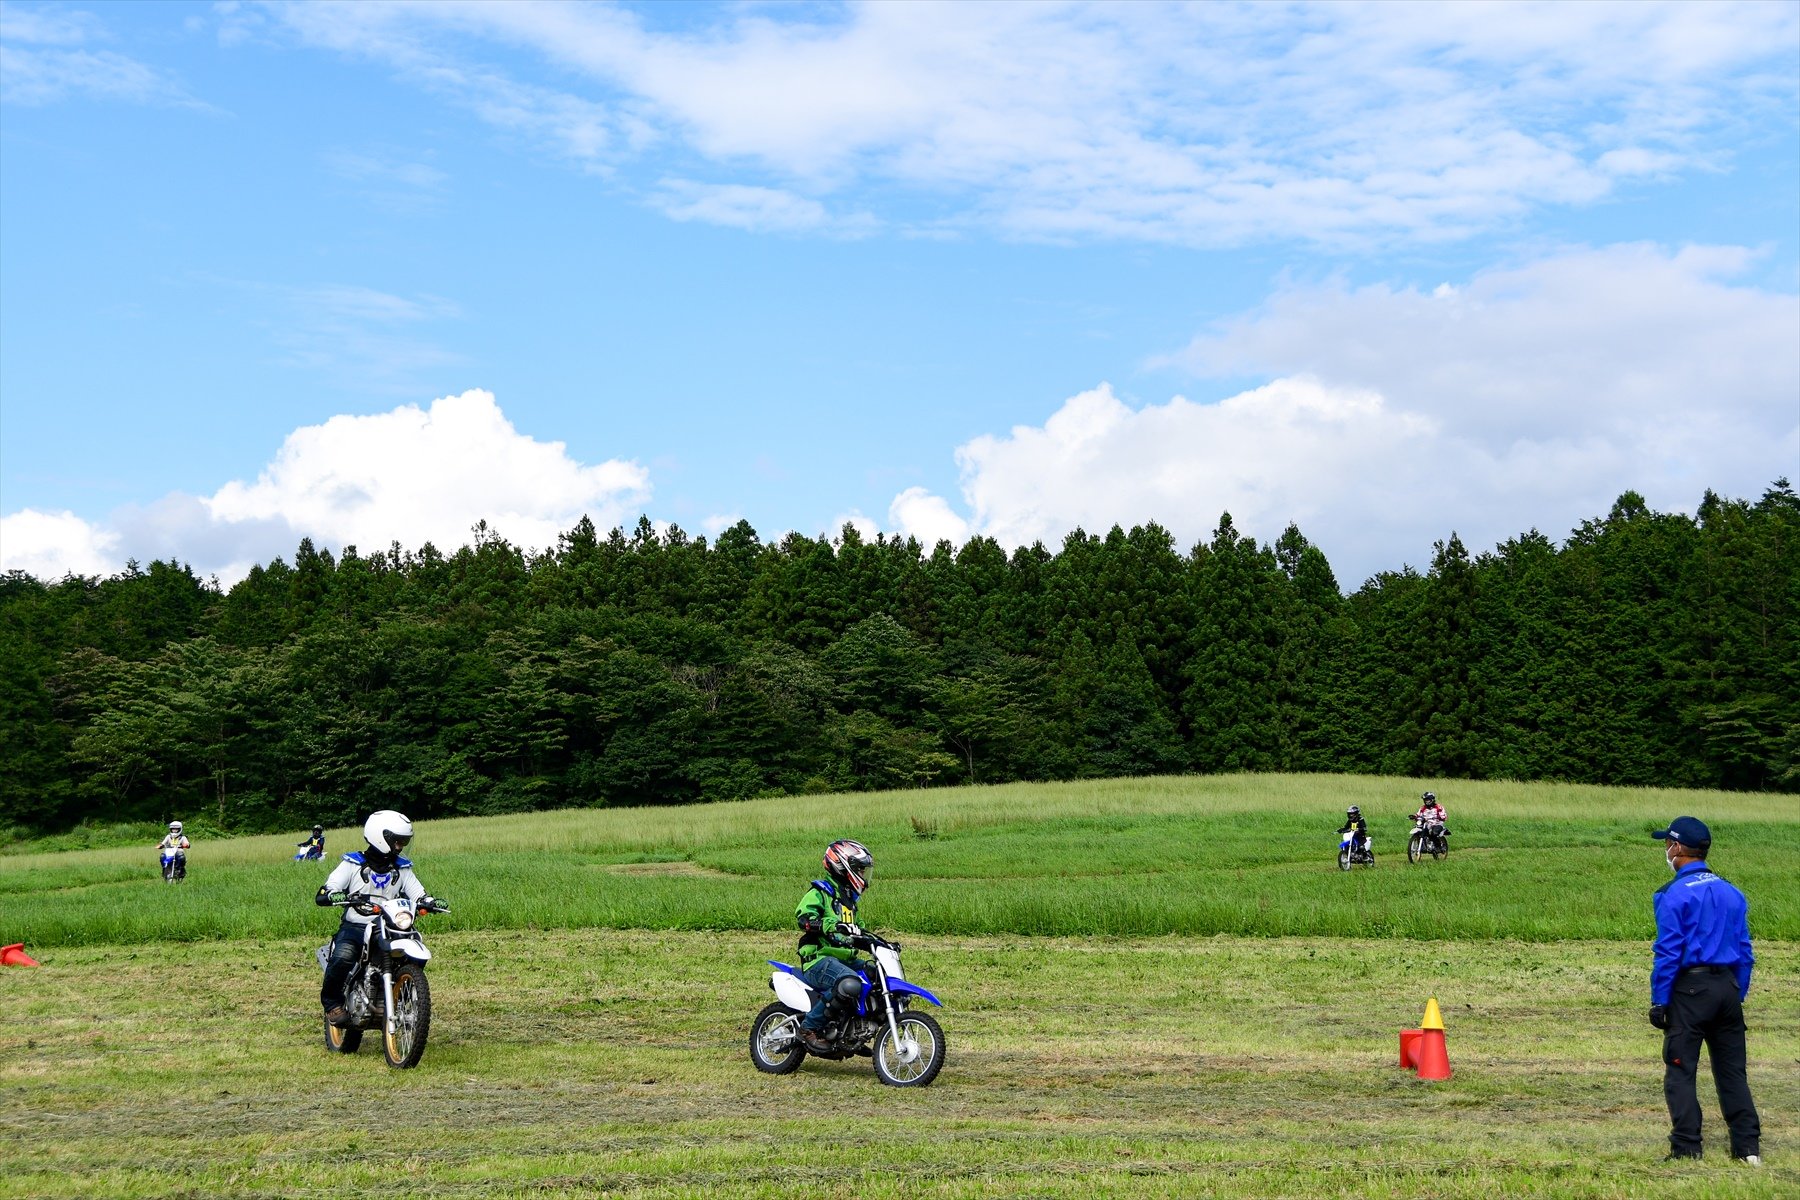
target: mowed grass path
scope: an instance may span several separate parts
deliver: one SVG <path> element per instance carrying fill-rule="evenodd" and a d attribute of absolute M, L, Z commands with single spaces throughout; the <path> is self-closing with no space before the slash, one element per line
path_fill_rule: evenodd
<path fill-rule="evenodd" d="M 50 952 L 45 970 L 0 972 L 0 1197 L 321 1197 L 405 1193 L 427 1198 L 579 1196 L 896 1198 L 985 1196 L 1782 1197 L 1800 1189 L 1792 1148 L 1800 1131 L 1800 953 L 1768 947 L 1755 1005 L 1752 1072 L 1772 1161 L 1759 1173 L 1732 1165 L 1721 1151 L 1699 1165 L 1665 1166 L 1657 1036 L 1642 1020 L 1643 948 L 1606 942 L 1419 944 L 1398 940 L 924 938 L 907 951 L 913 975 L 943 994 L 950 1056 L 939 1082 L 920 1093 L 881 1088 L 866 1065 L 808 1063 L 793 1077 L 758 1076 L 744 1051 L 747 1020 L 769 998 L 762 958 L 783 952 L 785 936 L 596 930 L 442 935 L 431 973 L 438 1012 L 426 1061 L 414 1072 L 390 1072 L 373 1052 L 337 1059 L 320 1048 L 310 938 Z M 1431 1086 L 1394 1067 L 1396 1035 L 1433 991 L 1444 1001 L 1456 1078 Z"/>
<path fill-rule="evenodd" d="M 670 809 L 591 810 L 421 823 L 415 853 L 423 882 L 457 909 L 439 928 L 788 929 L 799 888 L 819 873 L 818 853 L 832 836 L 858 836 L 874 849 L 878 865 L 864 918 L 881 927 L 934 935 L 1239 935 L 1513 939 L 1642 938 L 1650 933 L 1648 896 L 1663 869 L 1647 831 L 1684 811 L 1704 817 L 1719 839 L 1714 866 L 1749 892 L 1759 938 L 1800 941 L 1800 890 L 1792 882 L 1800 855 L 1800 800 L 1793 797 L 1506 783 L 1440 785 L 1456 832 L 1448 862 L 1407 865 L 1403 846 L 1420 781 L 1361 777 L 1244 775 L 1107 781 L 782 799 Z M 293 838 L 266 837 L 198 844 L 185 886 L 164 888 L 149 847 L 0 857 L 0 937 L 39 946 L 299 935 L 322 924 L 308 900 L 326 868 L 290 862 Z M 1345 876 L 1334 869 L 1335 830 L 1347 803 L 1359 803 L 1370 818 L 1380 865 Z M 361 846 L 354 830 L 331 831 L 332 853 Z M 683 865 L 652 872 L 629 868 L 659 861 Z"/>

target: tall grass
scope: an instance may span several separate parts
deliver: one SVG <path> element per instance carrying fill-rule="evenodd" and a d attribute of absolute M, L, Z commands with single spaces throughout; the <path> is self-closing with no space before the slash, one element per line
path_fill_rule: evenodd
<path fill-rule="evenodd" d="M 793 908 L 829 837 L 856 835 L 874 848 L 878 864 L 863 916 L 874 925 L 919 933 L 1021 935 L 1306 935 L 1354 938 L 1638 938 L 1650 935 L 1649 893 L 1666 875 L 1647 830 L 1685 811 L 1710 821 L 1719 847 L 1713 865 L 1749 892 L 1758 937 L 1800 940 L 1800 892 L 1790 882 L 1800 855 L 1800 803 L 1781 797 L 1548 784 L 1464 783 L 1438 786 L 1451 808 L 1454 850 L 1446 862 L 1405 863 L 1406 817 L 1423 782 L 1368 777 L 1239 775 L 1046 784 L 781 799 L 667 809 L 589 810 L 422 823 L 415 846 L 422 881 L 457 909 L 439 928 L 544 928 L 791 929 Z M 327 933 L 334 918 L 309 902 L 325 870 L 289 861 L 296 835 L 197 844 L 186 885 L 162 886 L 149 847 L 0 858 L 0 938 L 46 946 Z M 1345 875 L 1334 868 L 1335 829 L 1350 802 L 1370 816 L 1380 866 Z M 621 864 L 684 861 L 702 869 L 679 873 L 622 872 Z M 353 830 L 332 830 L 334 852 L 361 844 Z"/>

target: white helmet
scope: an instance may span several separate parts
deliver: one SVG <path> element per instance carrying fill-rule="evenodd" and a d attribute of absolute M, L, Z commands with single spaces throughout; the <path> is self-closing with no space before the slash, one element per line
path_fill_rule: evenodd
<path fill-rule="evenodd" d="M 183 827 L 181 821 L 171 821 L 168 827 L 171 833 L 180 833 Z"/>
<path fill-rule="evenodd" d="M 381 854 L 398 854 L 413 838 L 413 825 L 406 816 L 394 810 L 381 810 L 370 815 L 363 826 L 363 834 L 367 843 Z"/>

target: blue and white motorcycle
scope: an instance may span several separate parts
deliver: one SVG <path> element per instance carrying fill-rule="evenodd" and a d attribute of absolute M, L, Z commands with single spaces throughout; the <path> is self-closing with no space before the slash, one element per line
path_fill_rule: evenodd
<path fill-rule="evenodd" d="M 839 926 L 854 948 L 872 953 L 874 972 L 841 980 L 824 1035 L 834 1048 L 828 1052 L 810 1052 L 835 1061 L 859 1055 L 871 1057 L 877 1077 L 885 1084 L 898 1087 L 924 1087 L 934 1081 L 944 1062 L 946 1046 L 942 1030 L 933 1016 L 910 1007 L 918 997 L 942 1008 L 935 995 L 905 980 L 901 967 L 900 946 L 854 926 Z M 776 969 L 769 982 L 778 999 L 757 1013 L 750 1032 L 750 1055 L 758 1071 L 784 1075 L 796 1070 L 809 1052 L 800 1040 L 800 1021 L 818 996 L 794 966 L 769 960 Z"/>
<path fill-rule="evenodd" d="M 1349 871 L 1356 865 L 1374 866 L 1375 860 L 1372 849 L 1372 836 L 1364 833 L 1359 842 L 1354 830 L 1341 833 L 1337 861 L 1340 870 Z"/>

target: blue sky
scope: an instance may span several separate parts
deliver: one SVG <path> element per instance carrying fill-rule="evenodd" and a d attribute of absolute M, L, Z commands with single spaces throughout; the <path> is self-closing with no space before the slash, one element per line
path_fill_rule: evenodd
<path fill-rule="evenodd" d="M 0 565 L 52 577 L 171 555 L 228 581 L 308 535 L 329 545 L 457 544 L 482 517 L 515 541 L 542 547 L 584 511 L 605 525 L 648 515 L 702 533 L 744 516 L 767 536 L 859 525 L 932 539 L 988 533 L 1011 545 L 1156 518 L 1191 544 L 1226 510 L 1263 540 L 1296 520 L 1352 585 L 1371 571 L 1424 561 L 1454 528 L 1478 548 L 1534 526 L 1557 537 L 1631 487 L 1664 509 L 1691 509 L 1705 488 L 1750 495 L 1800 467 L 1800 12 L 1795 4 L 1339 6 L 22 4 L 7 2 L 0 26 Z"/>

